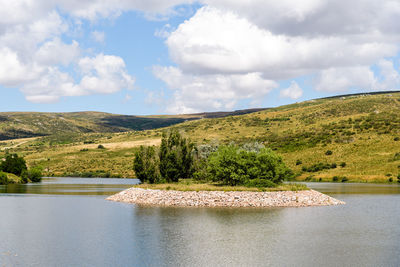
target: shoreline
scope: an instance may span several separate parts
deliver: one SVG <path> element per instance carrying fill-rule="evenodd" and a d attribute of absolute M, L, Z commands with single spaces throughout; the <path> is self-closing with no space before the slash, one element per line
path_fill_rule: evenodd
<path fill-rule="evenodd" d="M 145 189 L 132 187 L 106 198 L 106 200 L 146 206 L 179 207 L 261 207 L 265 208 L 270 207 L 301 207 L 341 205 L 346 203 L 314 190 L 292 191 L 262 192 L 238 191 L 184 191 Z"/>

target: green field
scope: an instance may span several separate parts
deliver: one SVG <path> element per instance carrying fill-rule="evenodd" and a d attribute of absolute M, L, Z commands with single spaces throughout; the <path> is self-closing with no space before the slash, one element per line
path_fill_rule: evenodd
<path fill-rule="evenodd" d="M 158 145 L 163 131 L 177 129 L 185 136 L 190 138 L 197 144 L 215 144 L 259 142 L 275 150 L 294 171 L 298 175 L 297 180 L 324 181 L 338 181 L 397 182 L 397 176 L 400 172 L 400 93 L 394 92 L 385 94 L 345 96 L 334 98 L 313 100 L 242 115 L 193 120 L 158 129 L 140 131 L 126 130 L 119 132 L 104 132 L 94 129 L 92 133 L 69 131 L 63 131 L 61 126 L 48 136 L 0 141 L 0 150 L 19 153 L 25 156 L 29 165 L 43 165 L 46 175 L 54 175 L 134 177 L 132 166 L 135 149 L 141 145 Z M 97 148 L 99 144 L 104 145 L 105 149 Z"/>

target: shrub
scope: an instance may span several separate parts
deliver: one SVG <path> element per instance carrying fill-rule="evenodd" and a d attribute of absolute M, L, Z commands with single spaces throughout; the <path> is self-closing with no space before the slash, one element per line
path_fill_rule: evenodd
<path fill-rule="evenodd" d="M 302 161 L 298 159 L 296 162 L 296 166 L 303 164 L 302 163 Z"/>
<path fill-rule="evenodd" d="M 253 187 L 262 188 L 267 187 L 272 188 L 270 187 L 275 187 L 278 185 L 269 180 L 262 179 L 256 178 L 257 179 L 252 179 L 247 181 L 245 184 L 245 186 L 249 187 Z"/>
<path fill-rule="evenodd" d="M 334 153 L 330 150 L 327 150 L 325 153 L 325 155 L 331 155 Z"/>
<path fill-rule="evenodd" d="M 393 178 L 389 178 L 388 181 L 388 182 L 392 183 L 390 182 L 393 182 Z"/>
<path fill-rule="evenodd" d="M 42 176 L 42 169 L 39 167 L 34 167 L 27 170 L 25 170 L 22 172 L 21 177 L 23 183 L 27 183 L 29 180 L 34 183 L 41 182 Z"/>
<path fill-rule="evenodd" d="M 0 172 L 0 185 L 7 185 L 9 182 L 8 178 L 6 173 L 2 172 Z"/>
<path fill-rule="evenodd" d="M 334 176 L 332 179 L 333 182 L 338 182 L 339 178 L 338 176 Z"/>
<path fill-rule="evenodd" d="M 28 169 L 27 168 L 26 163 L 23 157 L 18 157 L 18 155 L 16 154 L 10 154 L 6 156 L 5 160 L 1 162 L 0 167 L 0 171 L 1 171 L 14 174 L 18 176 L 20 176 L 23 171 Z"/>
<path fill-rule="evenodd" d="M 399 137 L 395 137 L 394 140 L 395 141 L 399 141 L 400 139 Z"/>
<path fill-rule="evenodd" d="M 347 182 L 348 180 L 348 178 L 346 177 L 342 177 L 341 182 Z"/>
<path fill-rule="evenodd" d="M 257 179 L 268 180 L 275 184 L 278 184 L 282 182 L 284 178 L 289 178 L 294 175 L 286 166 L 283 162 L 280 156 L 277 155 L 270 149 L 263 148 L 259 153 L 246 151 L 232 145 L 227 146 L 220 146 L 218 150 L 209 156 L 207 170 L 214 181 L 232 185 L 236 185 L 249 183 L 250 180 Z"/>
<path fill-rule="evenodd" d="M 397 177 L 397 182 L 400 183 L 400 173 Z"/>
<path fill-rule="evenodd" d="M 337 166 L 337 164 L 336 163 L 332 163 L 330 167 L 332 169 L 336 168 Z"/>
<path fill-rule="evenodd" d="M 340 165 L 343 169 L 346 165 L 346 162 L 341 162 Z"/>
<path fill-rule="evenodd" d="M 105 148 L 102 144 L 98 145 L 97 149 L 98 148 L 99 149 L 105 149 Z"/>

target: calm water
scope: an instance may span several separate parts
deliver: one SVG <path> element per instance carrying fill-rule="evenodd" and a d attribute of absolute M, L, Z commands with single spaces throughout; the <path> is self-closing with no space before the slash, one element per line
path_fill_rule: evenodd
<path fill-rule="evenodd" d="M 40 185 L 0 186 L 0 266 L 400 266 L 400 187 L 396 185 L 336 184 L 313 183 L 308 186 L 347 202 L 345 206 L 327 207 L 255 209 L 159 208 L 146 208 L 120 203 L 105 201 L 105 196 L 133 185 L 138 180 L 57 178 L 46 180 Z"/>

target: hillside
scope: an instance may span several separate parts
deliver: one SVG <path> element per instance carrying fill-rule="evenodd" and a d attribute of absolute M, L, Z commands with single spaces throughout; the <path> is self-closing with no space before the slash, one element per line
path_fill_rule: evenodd
<path fill-rule="evenodd" d="M 186 121 L 212 117 L 223 117 L 241 114 L 245 114 L 258 111 L 263 109 L 251 109 L 228 112 L 218 112 L 180 115 L 158 116 L 141 116 L 121 115 L 98 112 L 83 112 L 61 113 L 25 112 L 10 112 L 0 113 L 0 140 L 4 140 L 33 137 L 55 135 L 55 134 L 64 136 L 70 134 L 93 133 L 107 133 L 147 130 L 165 127 Z"/>
<path fill-rule="evenodd" d="M 395 182 L 400 171 L 400 99 L 400 93 L 392 92 L 380 94 L 344 96 L 314 100 L 259 111 L 243 115 L 218 118 L 208 118 L 183 122 L 161 129 L 112 133 L 90 133 L 68 136 L 61 140 L 59 136 L 51 136 L 21 140 L 11 140 L 0 143 L 0 148 L 5 148 L 25 155 L 30 165 L 40 164 L 45 167 L 48 175 L 72 175 L 118 176 L 129 177 L 134 176 L 132 165 L 134 150 L 140 145 L 158 145 L 162 131 L 173 129 L 177 129 L 199 144 L 206 143 L 235 143 L 261 142 L 281 154 L 285 162 L 297 173 L 300 180 L 388 182 L 391 178 Z M 106 149 L 97 149 L 98 144 L 103 144 Z"/>

